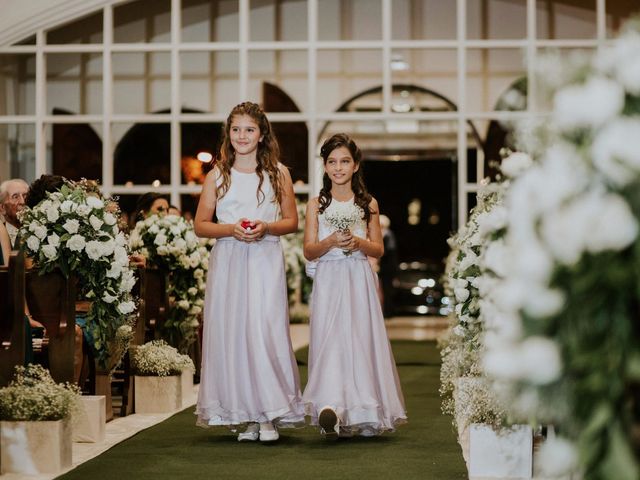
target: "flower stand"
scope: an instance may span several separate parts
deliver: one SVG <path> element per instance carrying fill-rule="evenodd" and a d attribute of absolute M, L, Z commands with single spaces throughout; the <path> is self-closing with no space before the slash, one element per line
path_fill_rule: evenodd
<path fill-rule="evenodd" d="M 168 413 L 176 411 L 182 407 L 182 375 L 175 375 L 166 377 L 152 376 L 135 376 L 135 413 Z"/>
<path fill-rule="evenodd" d="M 191 369 L 186 369 L 182 371 L 181 378 L 181 386 L 182 406 L 185 407 L 189 406 L 194 400 L 194 388 L 193 377 L 194 375 Z"/>
<path fill-rule="evenodd" d="M 84 396 L 80 397 L 80 407 L 72 419 L 73 429 L 73 435 L 72 439 L 74 442 L 93 443 L 99 443 L 104 441 L 105 437 L 106 415 L 106 407 L 105 409 L 106 400 L 104 396 L 100 395 L 94 396 Z"/>
<path fill-rule="evenodd" d="M 66 419 L 55 421 L 0 421 L 0 474 L 13 473 L 29 475 L 48 473 L 58 473 L 72 466 L 72 432 L 70 420 Z"/>
<path fill-rule="evenodd" d="M 488 425 L 480 424 L 472 424 L 469 428 L 469 480 L 492 479 L 506 479 L 519 480 L 532 478 L 533 434 L 531 427 L 527 425 L 516 425 L 496 430 Z"/>

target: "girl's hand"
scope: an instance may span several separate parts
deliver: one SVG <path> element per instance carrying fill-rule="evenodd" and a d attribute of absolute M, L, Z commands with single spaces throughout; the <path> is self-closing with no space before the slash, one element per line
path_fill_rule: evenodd
<path fill-rule="evenodd" d="M 351 232 L 347 230 L 348 231 L 342 231 L 336 232 L 337 238 L 337 244 L 336 246 L 340 248 L 344 251 L 351 251 L 350 246 L 353 239 Z"/>
<path fill-rule="evenodd" d="M 241 218 L 234 226 L 232 234 L 233 238 L 240 241 L 247 242 L 249 241 L 251 229 L 252 229 L 253 222 L 246 218 Z"/>
<path fill-rule="evenodd" d="M 250 223 L 252 228 L 249 233 L 246 234 L 248 242 L 261 241 L 268 232 L 268 224 L 260 220 L 256 220 Z"/>

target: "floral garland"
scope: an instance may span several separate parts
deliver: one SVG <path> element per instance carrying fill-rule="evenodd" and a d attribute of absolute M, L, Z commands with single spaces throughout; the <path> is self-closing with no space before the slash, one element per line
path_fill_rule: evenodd
<path fill-rule="evenodd" d="M 20 233 L 26 253 L 32 257 L 40 274 L 59 269 L 67 278 L 72 272 L 77 276 L 80 294 L 92 303 L 86 318 L 86 328 L 93 341 L 92 346 L 100 369 L 110 370 L 116 367 L 126 352 L 133 334 L 132 327 L 135 323 L 136 304 L 130 293 L 135 283 L 134 272 L 129 266 L 129 255 L 126 236 L 118 227 L 119 210 L 116 203 L 103 198 L 89 182 L 72 183 L 68 181 L 59 191 L 47 193 L 47 197 L 32 209 L 27 208 L 22 212 Z"/>
<path fill-rule="evenodd" d="M 640 478 L 640 465 L 634 453 L 632 426 L 640 422 L 637 390 L 640 383 L 640 336 L 638 330 L 640 243 L 638 236 L 640 213 L 640 74 L 640 32 L 630 28 L 610 47 L 604 48 L 592 57 L 573 58 L 568 64 L 548 58 L 544 63 L 554 68 L 543 75 L 555 81 L 552 120 L 535 133 L 537 162 L 513 182 L 504 202 L 507 209 L 507 232 L 502 250 L 503 273 L 488 294 L 497 308 L 486 343 L 485 370 L 509 387 L 507 401 L 516 416 L 555 424 L 560 436 L 541 451 L 545 477 L 565 476 L 577 470 L 586 479 L 613 478 L 623 480 Z"/>
<path fill-rule="evenodd" d="M 211 242 L 201 240 L 195 235 L 192 222 L 186 220 L 182 217 L 174 215 L 158 215 L 154 214 L 137 223 L 130 236 L 129 243 L 133 251 L 145 256 L 148 263 L 168 272 L 169 276 L 168 295 L 173 299 L 163 333 L 171 344 L 186 352 L 189 346 L 195 341 L 204 304 L 204 295 Z"/>
<path fill-rule="evenodd" d="M 484 376 L 481 366 L 483 328 L 480 312 L 481 269 L 486 250 L 487 239 L 493 234 L 500 231 L 504 224 L 503 210 L 500 204 L 505 184 L 485 184 L 478 194 L 478 204 L 473 210 L 467 223 L 448 241 L 452 251 L 447 259 L 445 275 L 445 291 L 452 300 L 453 311 L 448 332 L 441 341 L 442 366 L 440 376 L 441 382 L 442 412 L 454 416 L 454 422 L 460 433 L 471 423 L 487 423 L 499 426 L 504 420 L 504 410 L 491 390 L 489 382 Z"/>

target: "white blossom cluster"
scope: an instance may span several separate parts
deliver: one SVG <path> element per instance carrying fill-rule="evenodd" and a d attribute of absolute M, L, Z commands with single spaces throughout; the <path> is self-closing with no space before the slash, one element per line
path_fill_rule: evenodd
<path fill-rule="evenodd" d="M 548 62 L 555 69 L 544 76 L 556 81 L 552 116 L 543 133 L 544 143 L 535 161 L 513 180 L 505 196 L 503 213 L 506 233 L 503 239 L 489 244 L 483 261 L 485 268 L 494 273 L 480 282 L 482 319 L 486 332 L 483 343 L 487 351 L 483 364 L 484 371 L 504 384 L 512 386 L 510 403 L 528 418 L 545 416 L 540 413 L 549 410 L 551 385 L 562 381 L 566 372 L 563 354 L 568 346 L 566 338 L 538 333 L 526 325 L 540 325 L 548 319 L 562 316 L 572 292 L 571 285 L 557 282 L 555 275 L 560 271 L 571 272 L 587 256 L 624 251 L 637 242 L 639 225 L 625 190 L 640 178 L 640 37 L 639 31 L 629 30 L 609 47 L 604 48 L 591 58 L 586 57 L 570 62 L 570 71 L 555 62 Z M 577 457 L 574 445 L 559 437 L 556 442 L 566 453 L 564 461 L 554 460 L 551 447 L 543 449 L 550 456 L 545 475 L 562 475 L 574 468 Z M 559 407 L 551 418 L 559 419 L 573 414 Z"/>
<path fill-rule="evenodd" d="M 52 421 L 68 418 L 76 408 L 79 401 L 80 391 L 77 386 L 66 383 L 55 383 L 48 370 L 39 365 L 30 364 L 25 367 L 21 366 L 16 367 L 16 372 L 12 381 L 8 386 L 0 389 L 0 421 Z"/>
<path fill-rule="evenodd" d="M 132 250 L 145 256 L 149 265 L 165 270 L 169 275 L 169 295 L 174 299 L 165 328 L 173 328 L 180 338 L 176 340 L 185 348 L 195 340 L 200 318 L 204 307 L 204 296 L 209 259 L 210 242 L 201 240 L 195 234 L 192 223 L 179 216 L 154 214 L 138 222 L 130 235 L 129 244 Z"/>
<path fill-rule="evenodd" d="M 333 202 L 331 208 L 325 211 L 322 216 L 323 220 L 335 231 L 346 231 L 352 229 L 357 223 L 362 221 L 364 214 L 363 210 L 359 206 L 352 202 Z"/>
<path fill-rule="evenodd" d="M 169 345 L 162 340 L 154 340 L 143 345 L 137 346 L 131 348 L 132 367 L 135 375 L 144 376 L 164 376 L 179 375 L 184 369 L 195 373 L 195 367 L 192 360 L 188 355 L 180 354 L 177 349 Z"/>
<path fill-rule="evenodd" d="M 87 318 L 87 327 L 92 333 L 94 340 L 93 347 L 102 366 L 106 367 L 120 351 L 115 349 L 112 340 L 119 327 L 133 324 L 136 304 L 130 293 L 136 281 L 133 270 L 129 266 L 128 240 L 118 227 L 117 207 L 112 203 L 101 198 L 97 194 L 89 192 L 80 184 L 67 183 L 58 191 L 47 194 L 47 198 L 31 209 L 27 208 L 22 213 L 22 224 L 20 235 L 26 246 L 26 251 L 35 261 L 37 268 L 46 273 L 59 268 L 65 276 L 73 273 L 78 277 L 81 293 L 92 302 Z"/>

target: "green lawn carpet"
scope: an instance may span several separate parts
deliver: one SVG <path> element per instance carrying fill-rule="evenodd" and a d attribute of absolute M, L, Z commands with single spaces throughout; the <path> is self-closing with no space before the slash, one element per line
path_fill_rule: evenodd
<path fill-rule="evenodd" d="M 467 478 L 465 465 L 451 425 L 451 419 L 441 414 L 438 391 L 439 379 L 439 356 L 434 343 L 430 342 L 392 341 L 408 412 L 409 423 L 399 427 L 395 433 L 372 438 L 357 438 L 326 441 L 311 427 L 294 430 L 281 430 L 281 440 L 273 444 L 241 443 L 226 428 L 204 429 L 196 427 L 192 407 L 132 437 L 60 478 L 67 480 L 182 479 L 244 479 L 267 480 L 283 479 L 400 480 L 448 480 Z M 307 369 L 303 364 L 300 368 L 301 382 L 306 383 Z M 296 354 L 300 362 L 306 362 L 306 349 Z"/>

